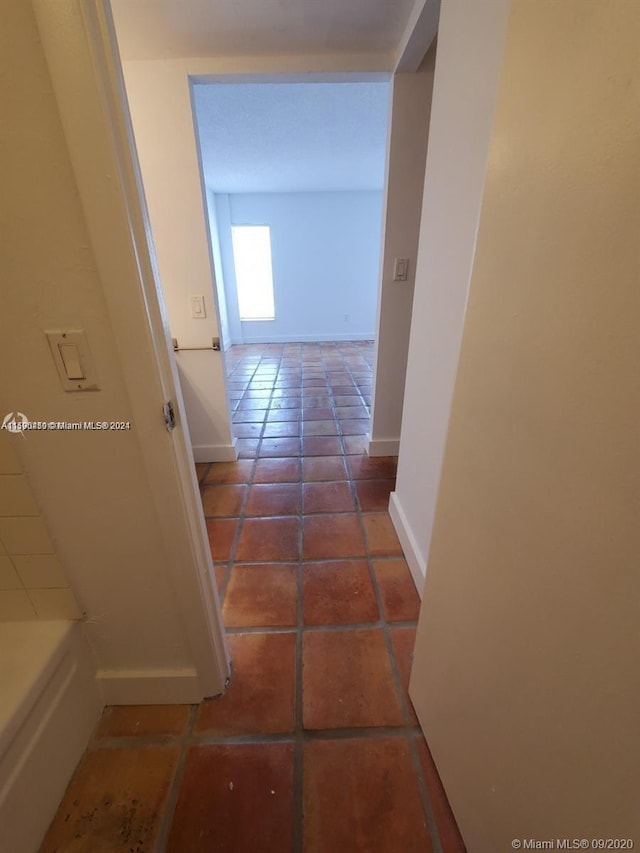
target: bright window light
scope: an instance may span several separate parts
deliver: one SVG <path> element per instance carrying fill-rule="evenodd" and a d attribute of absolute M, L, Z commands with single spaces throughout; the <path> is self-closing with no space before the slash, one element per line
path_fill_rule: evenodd
<path fill-rule="evenodd" d="M 270 231 L 269 226 L 232 226 L 232 239 L 240 319 L 246 321 L 273 320 L 275 316 L 272 271 Z"/>

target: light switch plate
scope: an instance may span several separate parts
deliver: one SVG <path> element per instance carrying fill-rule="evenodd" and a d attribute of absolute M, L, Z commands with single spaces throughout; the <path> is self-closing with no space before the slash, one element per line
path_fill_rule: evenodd
<path fill-rule="evenodd" d="M 206 319 L 206 308 L 204 295 L 190 295 L 191 317 L 194 319 Z"/>
<path fill-rule="evenodd" d="M 394 281 L 407 281 L 408 277 L 409 258 L 396 258 L 394 261 Z"/>
<path fill-rule="evenodd" d="M 52 355 L 64 391 L 94 391 L 99 390 L 97 378 L 84 330 L 67 330 L 63 331 L 47 331 L 46 334 Z"/>

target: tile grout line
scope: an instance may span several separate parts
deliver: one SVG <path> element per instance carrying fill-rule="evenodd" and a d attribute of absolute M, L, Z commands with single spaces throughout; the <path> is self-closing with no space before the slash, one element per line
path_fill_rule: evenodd
<path fill-rule="evenodd" d="M 241 526 L 240 519 L 240 515 L 237 516 L 238 521 L 233 539 L 229 551 L 229 557 L 225 563 L 225 568 L 222 581 L 218 590 L 221 613 L 233 565 L 233 554 L 239 537 Z M 234 418 L 240 403 L 247 392 L 248 381 L 240 398 L 235 401 L 235 405 L 231 414 L 231 421 L 232 433 L 235 423 Z M 225 691 L 231 682 L 233 671 L 231 670 L 228 683 L 225 687 Z M 227 374 L 225 378 L 227 384 L 230 380 L 233 371 L 232 369 L 231 374 Z M 243 501 L 243 505 L 248 498 L 249 488 L 248 486 L 247 495 Z M 209 485 L 232 485 L 219 483 Z M 216 463 L 211 463 L 207 473 L 211 470 L 211 466 Z M 252 377 L 255 373 L 255 368 L 252 374 Z M 234 433 L 234 438 L 238 438 Z M 242 512 L 242 504 L 240 510 Z"/>
<path fill-rule="evenodd" d="M 348 371 L 352 381 L 353 381 L 355 386 L 358 390 L 358 394 L 362 401 L 362 405 L 367 409 L 368 413 L 368 417 L 369 421 L 371 416 L 370 407 L 365 401 L 363 396 L 359 385 L 356 381 L 352 369 L 351 371 L 351 366 L 345 363 Z M 370 366 L 370 372 L 372 369 Z"/>
<path fill-rule="evenodd" d="M 418 789 L 423 802 L 427 826 L 432 841 L 433 853 L 443 853 L 441 841 L 424 774 L 417 748 L 417 738 L 423 734 L 418 726 L 417 732 L 407 737 L 412 764 L 418 781 Z"/>
<path fill-rule="evenodd" d="M 400 703 L 404 720 L 403 729 L 417 783 L 428 832 L 432 843 L 433 853 L 442 853 L 439 835 L 415 743 L 415 733 L 416 729 L 420 732 L 420 728 L 411 722 L 409 699 L 402 683 L 390 633 L 391 627 L 386 618 L 380 590 L 371 555 L 368 555 L 367 560 L 371 579 L 383 620 L 382 631 L 390 663 L 393 681 Z"/>
<path fill-rule="evenodd" d="M 366 556 L 361 554 L 356 556 L 334 557 L 311 557 L 300 560 L 293 558 L 274 559 L 267 561 L 274 565 L 290 565 L 299 562 L 306 564 L 318 564 L 340 562 L 355 560 L 366 560 Z M 375 555 L 375 562 L 390 562 L 400 559 L 404 559 L 401 555 L 396 554 L 392 555 Z M 257 518 L 263 518 L 267 520 L 286 519 L 297 518 L 297 515 L 280 516 L 276 515 L 272 516 L 249 516 L 248 519 Z M 265 563 L 264 559 L 253 560 L 246 559 L 237 561 L 240 565 L 259 565 Z M 326 517 L 334 513 L 319 513 L 314 515 L 317 517 Z M 342 513 L 356 515 L 358 511 L 354 510 L 349 513 Z M 216 565 L 226 565 L 222 561 L 217 561 Z M 370 513 L 363 513 L 366 515 L 372 514 Z"/>
<path fill-rule="evenodd" d="M 298 533 L 298 562 L 296 570 L 296 636 L 295 659 L 295 736 L 294 759 L 293 844 L 293 853 L 302 853 L 304 841 L 304 766 L 303 741 L 303 683 L 302 679 L 303 661 L 302 631 L 303 623 L 303 586 L 302 565 L 303 543 L 303 520 L 304 516 L 302 471 L 300 466 Z"/>
<path fill-rule="evenodd" d="M 387 618 L 377 577 L 373 563 L 374 558 L 370 551 L 365 529 L 362 510 L 358 500 L 358 519 L 364 541 L 367 565 L 371 582 L 373 587 L 381 622 L 381 627 L 390 664 L 395 691 L 401 707 L 404 724 L 402 728 L 416 778 L 427 829 L 433 846 L 433 853 L 442 853 L 439 835 L 428 793 L 420 765 L 415 742 L 415 735 L 410 734 L 410 722 L 409 701 L 403 686 L 391 639 L 390 628 Z M 355 494 L 355 482 L 352 478 L 351 483 Z"/>
<path fill-rule="evenodd" d="M 294 687 L 295 738 L 294 742 L 292 830 L 293 853 L 302 853 L 303 835 L 302 796 L 303 775 L 302 738 L 302 670 L 301 627 L 301 581 L 299 563 L 302 552 L 302 489 L 301 462 L 298 461 L 298 529 L 297 533 L 298 567 L 296 571 L 296 629 Z M 261 457 L 260 452 L 274 398 L 275 380 L 269 398 L 269 403 L 265 411 L 260 436 L 255 451 L 254 463 L 250 474 L 246 500 L 243 505 L 244 512 L 237 531 L 239 537 L 246 515 L 247 504 L 255 481 L 255 474 Z M 302 450 L 302 438 L 299 436 L 299 457 Z M 279 359 L 277 375 L 282 367 L 282 359 Z M 235 558 L 237 550 L 237 541 L 236 548 L 231 556 Z M 297 430 L 302 431 L 301 423 Z M 231 561 L 230 566 L 235 563 L 235 559 Z"/>
<path fill-rule="evenodd" d="M 261 428 L 255 455 L 252 460 L 251 469 L 248 476 L 247 488 L 238 515 L 232 517 L 237 518 L 237 525 L 233 540 L 231 544 L 229 555 L 220 592 L 221 605 L 223 604 L 233 568 L 236 562 L 235 558 L 246 516 L 246 511 L 251 492 L 259 456 L 259 450 L 261 446 L 268 413 L 270 409 L 272 397 L 270 394 L 269 401 L 269 405 L 267 406 Z M 249 381 L 242 396 L 247 393 L 249 385 L 259 368 L 259 361 Z M 231 679 L 234 673 L 231 672 Z"/>
<path fill-rule="evenodd" d="M 276 634 L 289 633 L 294 633 L 299 630 L 303 633 L 334 632 L 354 630 L 384 629 L 385 625 L 384 620 L 379 619 L 368 622 L 334 623 L 310 625 L 304 624 L 299 629 L 295 626 L 291 625 L 265 626 L 239 626 L 226 629 L 229 634 L 254 633 L 272 633 Z M 414 620 L 405 620 L 391 623 L 390 627 L 402 629 L 407 628 L 416 628 L 418 623 Z M 305 567 L 302 563 L 300 568 Z"/>
<path fill-rule="evenodd" d="M 248 732 L 237 734 L 218 734 L 206 732 L 178 735 L 137 735 L 105 738 L 86 750 L 92 753 L 98 749 L 109 750 L 116 750 L 137 748 L 180 747 L 226 745 L 284 743 L 296 744 L 297 734 L 295 730 L 287 732 Z M 355 738 L 375 740 L 392 737 L 399 739 L 409 737 L 419 737 L 422 733 L 418 725 L 410 726 L 399 725 L 397 726 L 359 726 L 319 729 L 306 729 L 301 732 L 300 743 L 321 740 L 338 740 Z"/>
<path fill-rule="evenodd" d="M 180 745 L 178 758 L 171 783 L 169 787 L 157 841 L 156 850 L 160 853 L 166 849 L 185 773 L 190 736 L 194 726 L 198 705 L 191 705 L 186 727 L 179 741 Z"/>
<path fill-rule="evenodd" d="M 232 558 L 233 552 L 239 533 L 240 524 L 238 522 L 229 551 L 229 558 L 225 561 L 214 561 L 214 580 L 215 578 L 215 565 L 224 565 L 223 579 L 218 588 L 221 613 L 224 602 L 232 568 L 233 562 Z M 233 400 L 233 404 L 231 415 L 231 423 L 233 438 L 239 439 L 233 428 L 235 425 L 234 417 L 240 403 L 243 399 L 247 391 L 248 382 L 243 389 L 242 393 L 239 398 Z M 228 382 L 233 381 L 232 377 L 237 365 L 234 365 L 233 369 L 225 374 L 225 383 L 227 387 L 227 396 L 231 404 L 231 399 L 228 393 Z M 221 486 L 234 485 L 237 484 L 220 482 L 205 484 L 206 476 L 202 480 L 202 485 L 207 485 L 216 488 Z M 205 512 L 205 522 L 211 518 L 215 519 L 222 518 L 231 518 L 231 516 L 207 516 Z M 224 689 L 227 689 L 231 681 L 233 674 L 231 669 L 229 680 Z M 211 462 L 207 471 L 207 475 L 215 463 Z M 247 497 L 245 497 L 241 505 L 240 510 L 241 511 Z M 226 634 L 227 632 L 226 626 L 223 626 Z M 239 515 L 234 517 L 239 521 Z"/>
<path fill-rule="evenodd" d="M 358 509 L 350 509 L 346 510 L 340 510 L 320 511 L 304 513 L 305 516 L 348 515 L 360 511 L 367 515 L 376 514 L 385 515 L 389 510 L 381 509 L 362 510 Z M 255 483 L 251 485 L 297 485 L 301 482 L 306 483 L 326 485 L 333 485 L 350 481 L 348 480 L 309 480 L 303 481 L 299 480 L 295 482 L 287 481 L 272 483 Z M 329 456 L 322 455 L 318 456 L 309 455 L 304 457 L 261 457 L 262 461 L 300 459 L 320 459 L 335 458 L 335 455 Z M 260 516 L 254 515 L 245 516 L 249 518 L 276 518 L 297 517 L 299 513 L 273 513 Z M 219 520 L 232 520 L 240 517 L 240 512 L 236 515 L 208 515 L 204 518 Z M 397 559 L 400 555 L 389 555 L 380 555 L 380 559 Z M 391 479 L 389 478 L 368 478 L 366 479 L 359 479 L 353 482 L 369 482 L 375 479 Z M 212 488 L 219 488 L 225 485 L 250 485 L 248 484 L 236 483 L 234 484 L 223 484 Z M 215 561 L 220 565 L 225 561 Z"/>
<path fill-rule="evenodd" d="M 302 639 L 301 631 L 302 615 L 302 597 L 300 561 L 302 555 L 303 517 L 301 461 L 298 461 L 298 510 L 296 517 L 298 522 L 297 539 L 297 547 L 298 557 L 296 571 L 296 620 L 294 662 L 294 736 L 293 793 L 292 812 L 292 853 L 302 853 L 303 847 L 303 754 L 302 731 Z M 299 448 L 302 452 L 302 438 L 300 434 L 299 439 Z M 298 430 L 302 433 L 302 424 L 300 419 Z"/>
<path fill-rule="evenodd" d="M 297 619 L 296 644 L 296 725 L 294 811 L 294 853 L 302 853 L 304 841 L 304 744 L 305 736 L 303 711 L 303 638 L 304 626 L 303 598 L 304 562 L 304 520 L 306 516 L 304 505 L 304 476 L 301 462 L 299 472 L 300 476 L 299 489 L 299 527 L 297 583 L 296 613 Z M 301 407 L 301 439 L 300 443 L 301 459 L 305 459 L 305 421 Z M 325 395 L 331 402 L 331 409 L 337 434 L 338 429 L 333 392 Z M 325 383 L 328 390 L 329 380 L 326 368 L 326 361 L 323 360 Z M 344 446 L 340 438 L 340 443 L 344 451 Z"/>
<path fill-rule="evenodd" d="M 417 783 L 428 832 L 432 843 L 433 853 L 442 853 L 439 835 L 418 755 L 415 741 L 417 732 L 421 732 L 419 725 L 411 723 L 410 706 L 410 701 L 403 686 L 395 653 L 391 639 L 391 627 L 400 627 L 395 623 L 389 623 L 386 618 L 385 611 L 381 610 L 384 619 L 383 634 L 390 661 L 392 674 L 396 690 L 399 697 L 405 721 L 404 729 L 408 748 Z M 371 554 L 367 560 L 372 581 L 379 606 L 383 608 L 382 597 Z"/>

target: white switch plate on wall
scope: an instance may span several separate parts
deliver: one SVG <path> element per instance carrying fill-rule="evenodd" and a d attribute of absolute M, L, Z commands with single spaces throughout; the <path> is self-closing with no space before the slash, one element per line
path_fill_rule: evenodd
<path fill-rule="evenodd" d="M 407 281 L 408 277 L 409 258 L 396 258 L 394 261 L 394 281 Z"/>
<path fill-rule="evenodd" d="M 202 319 L 206 318 L 206 311 L 204 295 L 190 295 L 191 317 L 194 319 Z"/>
<path fill-rule="evenodd" d="M 96 374 L 84 330 L 69 330 L 65 331 L 50 331 L 46 332 L 49 344 L 62 386 L 67 391 L 90 391 L 99 390 Z"/>

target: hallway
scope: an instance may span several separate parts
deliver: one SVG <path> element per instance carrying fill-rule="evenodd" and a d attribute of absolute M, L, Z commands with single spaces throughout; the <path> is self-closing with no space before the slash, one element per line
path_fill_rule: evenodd
<path fill-rule="evenodd" d="M 108 708 L 60 809 L 42 850 L 197 851 L 342 853 L 461 852 L 464 848 L 406 692 L 419 602 L 386 508 L 397 466 L 394 458 L 370 458 L 363 453 L 371 386 L 372 344 L 358 343 L 234 347 L 227 355 L 230 394 L 241 448 L 238 462 L 197 465 L 204 511 L 233 662 L 233 682 L 225 695 L 194 706 Z"/>

